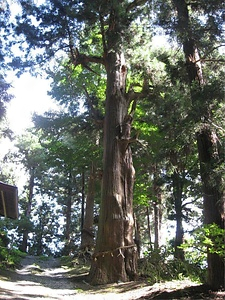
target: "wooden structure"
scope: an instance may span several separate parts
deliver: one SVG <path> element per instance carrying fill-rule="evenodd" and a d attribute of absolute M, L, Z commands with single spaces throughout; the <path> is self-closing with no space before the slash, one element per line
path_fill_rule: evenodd
<path fill-rule="evenodd" d="M 16 186 L 9 185 L 2 182 L 0 182 L 0 215 L 6 217 L 14 219 L 18 218 L 18 190 Z"/>

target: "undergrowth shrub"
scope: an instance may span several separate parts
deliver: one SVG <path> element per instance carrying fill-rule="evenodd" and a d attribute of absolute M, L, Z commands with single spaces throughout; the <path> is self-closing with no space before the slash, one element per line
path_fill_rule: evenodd
<path fill-rule="evenodd" d="M 8 243 L 9 245 L 9 240 L 6 233 L 2 231 L 1 233 L 0 231 L 0 268 L 4 269 L 9 268 L 13 268 L 18 267 L 22 257 L 26 256 L 26 254 L 15 248 L 9 248 Z"/>
<path fill-rule="evenodd" d="M 188 261 L 182 261 L 178 259 L 174 258 L 173 254 L 168 248 L 162 247 L 156 250 L 150 250 L 145 252 L 144 258 L 139 260 L 139 275 L 148 279 L 149 283 L 152 284 L 162 281 L 176 280 L 180 280 L 187 277 L 194 281 L 200 282 L 204 282 L 206 274 L 206 269 L 202 267 L 199 263 Z"/>

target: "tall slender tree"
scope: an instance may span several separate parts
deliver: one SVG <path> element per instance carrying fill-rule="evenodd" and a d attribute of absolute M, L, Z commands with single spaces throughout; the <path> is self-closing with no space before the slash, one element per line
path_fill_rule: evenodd
<path fill-rule="evenodd" d="M 222 29 L 224 21 L 223 17 L 224 3 L 220 1 L 201 1 L 194 3 L 183 1 L 174 0 L 166 3 L 170 9 L 170 18 L 174 13 L 175 21 L 172 26 L 178 41 L 182 46 L 185 59 L 187 78 L 190 88 L 190 95 L 193 119 L 197 128 L 196 133 L 202 182 L 204 203 L 204 220 L 206 224 L 216 223 L 220 228 L 224 228 L 224 188 L 222 182 L 221 173 L 217 171 L 221 163 L 223 157 L 219 151 L 219 140 L 215 128 L 212 127 L 213 111 L 213 107 L 224 98 L 223 97 L 219 87 L 217 93 L 212 93 L 213 86 L 209 78 L 204 77 L 203 71 L 202 61 L 214 60 L 213 53 L 221 44 L 223 40 L 223 34 Z M 208 283 L 214 288 L 224 287 L 224 262 L 216 253 L 208 253 Z M 171 20 L 164 15 L 160 22 L 168 29 L 171 28 Z M 166 10 L 161 6 L 161 17 Z M 204 52 L 204 55 L 199 54 Z"/>

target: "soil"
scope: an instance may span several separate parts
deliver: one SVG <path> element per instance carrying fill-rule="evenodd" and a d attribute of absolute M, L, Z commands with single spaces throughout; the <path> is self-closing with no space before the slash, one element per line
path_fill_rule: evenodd
<path fill-rule="evenodd" d="M 195 284 L 189 280 L 175 281 L 160 283 L 150 286 L 147 281 L 142 280 L 135 282 L 112 284 L 101 286 L 92 286 L 88 284 L 86 271 L 81 264 L 72 269 L 60 265 L 60 259 L 56 258 L 44 258 L 28 256 L 21 261 L 21 268 L 13 271 L 5 270 L 0 270 L 0 299 L 25 300 L 35 299 L 62 300 L 111 300 L 115 299 L 122 300 L 175 299 L 215 299 L 220 300 L 225 299 L 225 291 L 212 292 L 205 286 Z"/>

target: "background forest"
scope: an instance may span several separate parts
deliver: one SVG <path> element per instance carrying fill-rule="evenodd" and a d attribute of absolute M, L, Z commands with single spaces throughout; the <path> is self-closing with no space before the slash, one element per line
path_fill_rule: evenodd
<path fill-rule="evenodd" d="M 3 0 L 0 10 L 1 34 L 0 77 L 0 136 L 2 145 L 9 138 L 15 146 L 1 158 L 0 181 L 16 185 L 20 177 L 24 176 L 25 183 L 19 196 L 20 218 L 16 220 L 1 218 L 0 223 L 1 245 L 0 251 L 1 265 L 13 264 L 14 254 L 20 251 L 35 255 L 69 256 L 75 260 L 90 260 L 92 255 L 97 260 L 109 253 L 108 249 L 118 249 L 121 259 L 126 256 L 126 248 L 131 247 L 130 234 L 134 239 L 138 256 L 138 274 L 149 278 L 150 282 L 186 276 L 210 284 L 215 288 L 224 287 L 224 154 L 225 46 L 225 4 L 221 1 L 200 0 L 108 1 L 62 1 L 18 1 L 13 4 Z M 109 203 L 103 199 L 110 187 L 105 178 L 112 168 L 107 165 L 118 140 L 120 151 L 135 169 L 135 180 L 132 192 L 132 183 L 123 179 L 125 198 L 133 194 L 132 209 L 122 204 L 122 210 L 133 216 L 133 231 L 127 228 L 129 244 L 103 248 L 98 237 L 95 251 L 98 228 L 105 218 L 98 215 Z M 7 125 L 6 114 L 7 104 L 14 96 L 9 94 L 10 83 L 6 80 L 9 70 L 19 76 L 28 70 L 33 76 L 41 75 L 51 80 L 49 95 L 59 104 L 60 110 L 33 116 L 33 126 L 17 137 Z M 119 106 L 116 102 L 122 103 L 119 118 L 111 135 L 106 123 Z M 114 105 L 109 110 L 111 93 L 114 88 Z M 107 279 L 101 278 L 102 283 L 115 280 L 113 274 Z M 98 267 L 92 265 L 91 274 L 95 273 Z M 126 97 L 126 112 L 121 111 Z M 115 170 L 121 170 L 114 160 Z M 114 146 L 109 146 L 110 140 L 115 142 Z M 115 212 L 112 220 L 118 220 Z M 111 77 L 115 72 L 115 82 Z M 17 7 L 16 13 L 11 9 Z M 104 237 L 102 229 L 99 234 Z"/>

